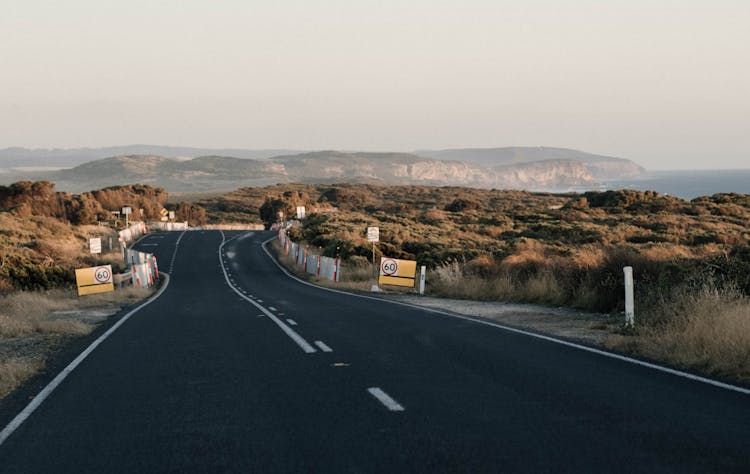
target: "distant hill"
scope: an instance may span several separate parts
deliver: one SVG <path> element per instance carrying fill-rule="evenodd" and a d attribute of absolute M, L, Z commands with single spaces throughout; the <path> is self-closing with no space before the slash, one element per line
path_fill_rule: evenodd
<path fill-rule="evenodd" d="M 645 173 L 645 169 L 630 160 L 609 156 L 593 154 L 571 149 L 548 147 L 505 147 L 501 148 L 474 148 L 439 150 L 427 150 L 415 152 L 417 155 L 441 160 L 454 160 L 475 163 L 495 169 L 517 164 L 557 160 L 571 161 L 583 163 L 595 179 L 607 179 L 638 176 Z"/>
<path fill-rule="evenodd" d="M 46 167 L 69 168 L 91 161 L 117 156 L 142 155 L 151 155 L 169 158 L 192 158 L 209 155 L 253 159 L 263 159 L 284 154 L 299 153 L 299 150 L 276 149 L 238 149 L 232 148 L 222 149 L 183 147 L 151 145 L 135 144 L 136 145 L 117 146 L 96 148 L 52 149 L 31 149 L 16 147 L 0 149 L 0 168 L 33 167 Z"/>
<path fill-rule="evenodd" d="M 212 155 L 178 160 L 160 155 L 146 154 L 121 155 L 90 161 L 67 169 L 35 172 L 28 170 L 0 174 L 0 182 L 8 183 L 22 179 L 47 180 L 55 182 L 58 188 L 70 192 L 80 192 L 108 186 L 139 183 L 162 187 L 171 192 L 205 192 L 226 191 L 245 186 L 261 186 L 279 183 L 329 183 L 340 182 L 390 184 L 412 184 L 554 191 L 592 185 L 614 173 L 618 176 L 626 176 L 643 169 L 631 161 L 571 151 L 550 153 L 551 158 L 535 159 L 546 155 L 535 152 L 526 157 L 520 149 L 470 150 L 431 152 L 442 159 L 408 153 L 321 151 L 281 155 L 259 159 Z M 473 159 L 448 159 L 455 156 L 465 156 Z M 505 155 L 496 150 L 506 150 Z"/>

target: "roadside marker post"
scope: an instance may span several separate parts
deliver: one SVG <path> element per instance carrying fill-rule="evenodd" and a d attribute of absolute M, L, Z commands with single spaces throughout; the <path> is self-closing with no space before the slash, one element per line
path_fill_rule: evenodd
<path fill-rule="evenodd" d="M 625 284 L 625 327 L 634 327 L 634 294 L 633 271 L 632 267 L 628 266 L 623 267 Z"/>
<path fill-rule="evenodd" d="M 426 266 L 421 266 L 420 271 L 419 293 L 420 295 L 424 295 L 425 286 L 426 270 Z"/>

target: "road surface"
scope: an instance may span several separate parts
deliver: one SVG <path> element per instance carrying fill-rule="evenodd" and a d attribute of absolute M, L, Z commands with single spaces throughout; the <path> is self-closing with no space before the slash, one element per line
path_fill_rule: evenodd
<path fill-rule="evenodd" d="M 750 472 L 750 396 L 552 342 L 461 319 L 379 301 L 330 292 L 302 284 L 284 275 L 260 246 L 272 233 L 192 231 L 149 234 L 138 246 L 157 255 L 161 270 L 170 272 L 170 283 L 158 299 L 134 314 L 96 348 L 0 446 L 1 473 L 66 472 L 352 472 Z"/>

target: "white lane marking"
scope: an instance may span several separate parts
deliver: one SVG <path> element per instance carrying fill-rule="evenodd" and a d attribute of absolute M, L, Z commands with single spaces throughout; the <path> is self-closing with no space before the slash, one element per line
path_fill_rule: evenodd
<path fill-rule="evenodd" d="M 43 403 L 60 384 L 78 366 L 105 340 L 123 324 L 134 314 L 154 301 L 161 296 L 169 284 L 170 278 L 167 273 L 161 272 L 164 277 L 164 283 L 157 293 L 155 294 L 146 301 L 125 315 L 103 334 L 93 342 L 66 367 L 46 386 L 31 401 L 0 433 L 0 445 L 2 445 L 13 432 Z"/>
<path fill-rule="evenodd" d="M 170 261 L 169 271 L 172 272 L 179 247 L 181 240 L 183 237 L 186 231 L 182 231 L 180 235 L 178 237 L 175 243 L 175 248 Z"/>
<path fill-rule="evenodd" d="M 403 302 L 362 295 L 315 285 L 293 275 L 284 268 L 271 254 L 266 247 L 267 243 L 279 237 L 273 237 L 263 242 L 262 247 L 265 253 L 278 268 L 289 277 L 302 284 L 325 291 L 402 306 L 448 317 L 460 319 L 539 339 L 595 354 L 605 357 L 644 367 L 690 380 L 743 394 L 750 395 L 750 389 L 737 386 L 663 366 L 643 361 L 622 355 L 586 346 L 544 335 L 510 327 L 501 324 L 479 319 Z"/>
<path fill-rule="evenodd" d="M 292 326 L 297 326 L 297 325 L 296 321 L 295 321 L 291 319 L 286 319 L 287 322 Z"/>
<path fill-rule="evenodd" d="M 321 341 L 314 341 L 317 346 L 324 352 L 333 352 L 333 349 L 332 349 L 323 342 Z"/>
<path fill-rule="evenodd" d="M 230 287 L 234 291 L 244 299 L 252 304 L 266 315 L 306 353 L 313 353 L 318 351 L 296 332 L 278 318 L 259 303 L 262 300 L 255 301 L 244 295 L 230 283 L 226 270 L 222 264 L 222 269 L 227 283 Z M 223 247 L 226 243 L 225 237 L 223 231 L 220 231 L 222 236 L 222 242 L 219 248 L 219 256 Z"/>
<path fill-rule="evenodd" d="M 263 300 L 259 299 L 257 299 L 257 302 L 262 303 L 263 303 Z"/>
<path fill-rule="evenodd" d="M 276 312 L 278 310 L 275 307 L 271 306 L 269 306 L 269 310 Z"/>
<path fill-rule="evenodd" d="M 404 411 L 404 407 L 399 404 L 399 403 L 378 387 L 372 387 L 367 389 L 367 391 L 391 411 Z"/>

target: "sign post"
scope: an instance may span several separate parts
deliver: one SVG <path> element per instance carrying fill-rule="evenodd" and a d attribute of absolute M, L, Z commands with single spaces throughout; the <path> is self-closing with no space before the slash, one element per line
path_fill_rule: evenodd
<path fill-rule="evenodd" d="M 296 210 L 297 219 L 300 220 L 304 219 L 306 216 L 306 210 L 305 206 L 298 206 L 297 205 Z"/>
<path fill-rule="evenodd" d="M 379 227 L 367 227 L 367 238 L 369 242 L 372 242 L 372 261 L 373 269 L 375 269 L 375 243 L 379 241 Z"/>
<path fill-rule="evenodd" d="M 125 229 L 129 227 L 129 216 L 132 212 L 132 208 L 130 207 L 123 207 L 122 210 L 122 214 L 124 214 L 126 219 Z"/>

